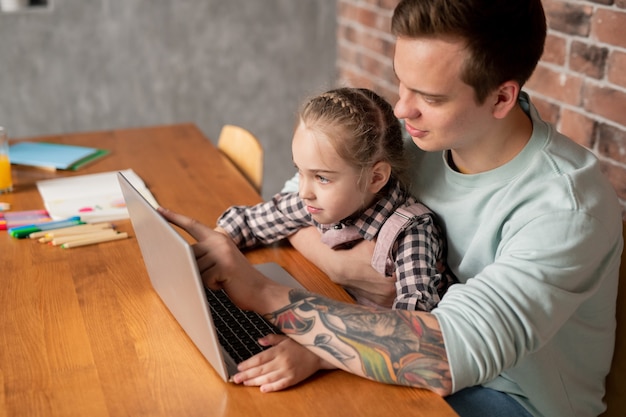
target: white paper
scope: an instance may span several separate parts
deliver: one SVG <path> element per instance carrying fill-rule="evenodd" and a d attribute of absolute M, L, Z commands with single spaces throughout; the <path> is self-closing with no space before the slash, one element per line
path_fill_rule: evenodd
<path fill-rule="evenodd" d="M 117 177 L 117 171 L 75 176 L 40 181 L 36 183 L 50 217 L 55 220 L 59 220 L 79 215 L 83 221 L 90 223 L 111 221 L 130 218 Z M 131 169 L 121 171 L 130 182 L 155 208 L 159 205 L 145 185 L 142 179 Z"/>

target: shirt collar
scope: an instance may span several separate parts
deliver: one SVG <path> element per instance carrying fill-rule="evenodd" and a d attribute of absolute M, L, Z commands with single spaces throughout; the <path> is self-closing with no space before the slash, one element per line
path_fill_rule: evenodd
<path fill-rule="evenodd" d="M 365 240 L 373 240 L 388 217 L 401 205 L 407 200 L 407 194 L 403 192 L 398 181 L 394 180 L 393 184 L 388 188 L 388 192 L 375 203 L 365 210 L 357 217 L 349 222 L 359 229 L 359 232 Z"/>

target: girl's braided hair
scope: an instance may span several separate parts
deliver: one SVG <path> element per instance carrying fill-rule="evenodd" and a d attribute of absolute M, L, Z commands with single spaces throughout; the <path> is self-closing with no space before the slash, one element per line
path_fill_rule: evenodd
<path fill-rule="evenodd" d="M 391 165 L 391 178 L 396 179 L 404 191 L 409 190 L 408 171 L 408 163 L 403 148 L 403 140 L 401 126 L 393 111 L 393 107 L 384 99 L 371 90 L 363 88 L 345 88 L 331 90 L 314 97 L 305 103 L 299 114 L 300 120 L 306 128 L 324 136 L 329 140 L 340 157 L 363 173 L 372 168 L 377 162 L 384 161 Z"/>

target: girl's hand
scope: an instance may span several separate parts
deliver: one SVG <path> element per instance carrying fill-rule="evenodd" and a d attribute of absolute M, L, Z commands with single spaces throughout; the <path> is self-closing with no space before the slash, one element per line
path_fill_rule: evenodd
<path fill-rule="evenodd" d="M 321 369 L 333 369 L 334 367 L 301 345 L 286 336 L 271 334 L 259 340 L 260 344 L 272 347 L 239 364 L 239 372 L 233 378 L 234 382 L 250 386 L 260 386 L 261 392 L 270 392 L 282 390 L 301 382 Z"/>
<path fill-rule="evenodd" d="M 192 246 L 201 276 L 206 287 L 213 289 L 225 289 L 232 301 L 241 308 L 255 311 L 263 315 L 288 304 L 288 288 L 279 285 L 263 275 L 249 263 L 247 259 L 235 245 L 232 239 L 193 219 L 160 207 L 158 210 L 164 218 L 183 229 L 198 241 Z"/>

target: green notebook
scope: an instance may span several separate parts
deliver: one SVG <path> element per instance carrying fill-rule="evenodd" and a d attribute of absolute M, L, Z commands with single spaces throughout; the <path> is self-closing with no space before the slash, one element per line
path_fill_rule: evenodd
<path fill-rule="evenodd" d="M 9 147 L 9 157 L 12 164 L 25 165 L 39 167 L 48 169 L 77 170 L 86 165 L 108 154 L 109 150 L 80 146 L 43 142 L 17 142 Z"/>

